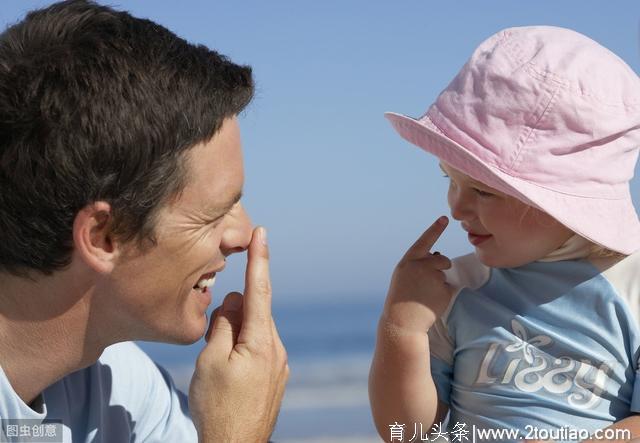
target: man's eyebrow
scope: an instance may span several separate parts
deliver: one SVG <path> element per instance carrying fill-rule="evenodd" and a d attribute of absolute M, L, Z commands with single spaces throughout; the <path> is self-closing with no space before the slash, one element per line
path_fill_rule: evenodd
<path fill-rule="evenodd" d="M 243 196 L 243 192 L 239 191 L 228 203 L 222 206 L 209 207 L 207 213 L 212 219 L 216 219 L 221 217 L 231 210 L 231 208 L 239 202 Z"/>

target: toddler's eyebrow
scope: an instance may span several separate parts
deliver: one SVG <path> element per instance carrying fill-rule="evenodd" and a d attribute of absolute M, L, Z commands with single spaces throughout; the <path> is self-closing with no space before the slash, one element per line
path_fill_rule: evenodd
<path fill-rule="evenodd" d="M 467 177 L 467 181 L 470 185 L 479 187 L 483 187 L 488 189 L 492 189 L 490 187 L 480 182 L 479 182 L 468 176 L 465 177 Z M 447 175 L 449 175 L 449 174 L 444 168 L 440 162 L 439 164 L 438 164 L 441 170 Z"/>

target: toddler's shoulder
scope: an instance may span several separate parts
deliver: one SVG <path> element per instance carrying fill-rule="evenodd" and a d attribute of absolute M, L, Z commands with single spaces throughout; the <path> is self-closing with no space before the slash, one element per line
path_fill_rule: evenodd
<path fill-rule="evenodd" d="M 452 267 L 444 271 L 448 283 L 459 291 L 464 288 L 476 289 L 482 286 L 489 280 L 491 268 L 481 263 L 477 256 L 473 253 L 457 257 L 452 260 Z"/>
<path fill-rule="evenodd" d="M 610 281 L 615 282 L 631 280 L 640 280 L 640 275 L 637 270 L 640 270 L 640 249 L 632 254 L 621 259 L 616 257 L 609 257 L 589 259 L 589 260 L 601 273 L 605 277 Z"/>
<path fill-rule="evenodd" d="M 598 261 L 592 260 L 592 263 L 601 271 L 600 275 L 606 279 L 614 289 L 617 295 L 623 299 L 630 309 L 636 321 L 640 323 L 640 250 L 620 260 L 608 261 L 602 260 Z"/>
<path fill-rule="evenodd" d="M 430 340 L 441 344 L 444 339 L 451 347 L 450 339 L 447 332 L 447 324 L 452 310 L 457 301 L 459 295 L 463 289 L 475 290 L 480 288 L 489 281 L 491 268 L 483 264 L 473 252 L 453 259 L 452 260 L 452 267 L 444 271 L 447 283 L 453 287 L 454 291 L 452 297 L 446 310 L 436 323 L 435 327 L 430 330 Z M 445 361 L 449 360 L 441 358 Z"/>

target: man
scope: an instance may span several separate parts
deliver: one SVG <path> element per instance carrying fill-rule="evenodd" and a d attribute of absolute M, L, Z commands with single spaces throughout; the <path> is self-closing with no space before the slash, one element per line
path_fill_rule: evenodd
<path fill-rule="evenodd" d="M 287 357 L 271 316 L 271 296 L 265 228 L 253 229 L 240 201 L 243 184 L 243 168 L 237 115 L 252 99 L 253 85 L 250 68 L 238 66 L 212 50 L 188 43 L 157 24 L 86 1 L 72 0 L 33 12 L 0 35 L 0 412 L 4 433 L 12 419 L 29 420 L 29 424 L 61 420 L 64 441 L 263 442 L 271 435 L 288 375 Z M 188 400 L 176 390 L 169 376 L 129 340 L 193 343 L 206 333 L 207 344 L 198 358 Z M 247 250 L 248 256 L 244 294 L 230 293 L 213 315 L 207 331 L 206 310 L 211 301 L 210 286 L 230 254 Z"/>

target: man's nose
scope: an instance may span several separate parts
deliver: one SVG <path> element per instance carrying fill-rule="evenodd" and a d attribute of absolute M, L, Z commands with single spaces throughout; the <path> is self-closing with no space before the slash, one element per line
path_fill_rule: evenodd
<path fill-rule="evenodd" d="M 251 240 L 253 227 L 250 218 L 242 205 L 238 203 L 231 216 L 223 234 L 220 248 L 224 255 L 227 256 L 239 252 L 245 251 L 248 247 Z"/>

